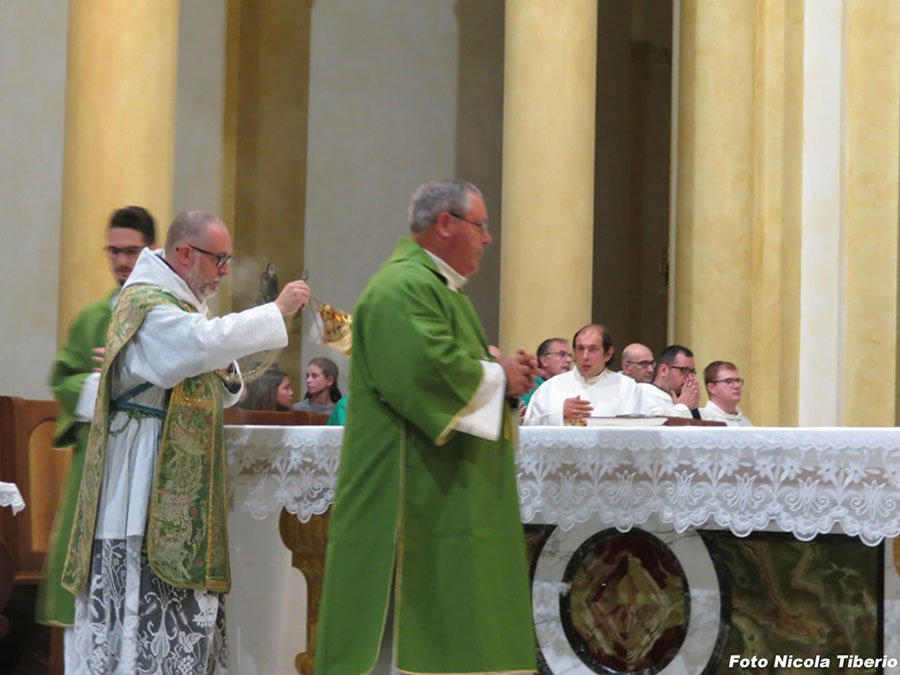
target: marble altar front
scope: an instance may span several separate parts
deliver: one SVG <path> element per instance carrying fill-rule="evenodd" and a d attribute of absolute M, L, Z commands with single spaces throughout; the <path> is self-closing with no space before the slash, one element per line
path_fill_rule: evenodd
<path fill-rule="evenodd" d="M 548 672 L 610 672 L 685 673 L 754 671 L 727 667 L 730 658 L 747 656 L 838 657 L 842 653 L 900 658 L 898 586 L 892 547 L 882 542 L 900 534 L 900 429 L 665 428 L 521 428 L 517 465 L 521 506 L 532 558 L 533 601 L 538 649 Z M 254 572 L 241 573 L 243 551 L 261 560 L 261 543 L 247 547 L 241 540 L 261 535 L 250 523 L 266 518 L 273 554 L 300 566 L 297 550 L 276 552 L 274 518 L 280 511 L 281 540 L 297 542 L 310 527 L 322 529 L 320 518 L 331 504 L 343 429 L 324 427 L 230 427 L 226 428 L 233 506 L 231 535 L 237 576 L 230 602 L 230 634 L 243 663 L 259 663 L 242 644 L 263 653 L 266 640 L 235 640 L 235 633 L 273 635 L 286 631 L 294 637 L 280 641 L 281 653 L 305 650 L 304 629 L 293 624 L 306 619 L 295 606 L 289 619 L 283 608 L 269 617 L 253 598 L 264 592 Z M 289 587 L 301 605 L 297 570 L 276 571 L 270 557 L 264 580 L 283 589 L 275 595 L 283 606 Z M 314 625 L 317 578 L 306 569 Z M 301 657 L 294 665 L 307 672 L 310 661 Z M 241 673 L 266 672 L 256 666 L 240 668 Z M 900 672 L 889 663 L 883 672 Z"/>

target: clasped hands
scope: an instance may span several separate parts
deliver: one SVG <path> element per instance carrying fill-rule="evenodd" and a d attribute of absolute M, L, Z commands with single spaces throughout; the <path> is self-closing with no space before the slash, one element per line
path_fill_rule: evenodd
<path fill-rule="evenodd" d="M 539 374 L 536 357 L 520 349 L 515 356 L 509 357 L 504 356 L 493 346 L 490 350 L 499 364 L 503 367 L 506 377 L 506 396 L 514 398 L 520 397 L 532 389 L 535 377 Z"/>
<path fill-rule="evenodd" d="M 700 397 L 700 387 L 699 383 L 695 377 L 691 375 L 684 380 L 680 393 L 670 392 L 674 403 L 678 404 L 680 403 L 686 405 L 688 409 L 693 410 L 698 408 Z"/>

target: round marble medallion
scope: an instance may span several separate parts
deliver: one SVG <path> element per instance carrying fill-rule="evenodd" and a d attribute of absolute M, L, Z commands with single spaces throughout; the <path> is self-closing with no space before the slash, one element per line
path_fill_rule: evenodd
<path fill-rule="evenodd" d="M 624 534 L 614 529 L 600 529 L 590 522 L 577 525 L 567 532 L 557 527 L 542 547 L 534 572 L 532 595 L 536 633 L 541 656 L 550 672 L 571 675 L 614 674 L 669 675 L 714 672 L 729 617 L 724 617 L 718 577 L 705 543 L 694 531 L 678 534 L 663 527 L 636 529 Z"/>
<path fill-rule="evenodd" d="M 636 530 L 623 534 L 615 530 L 605 530 L 590 537 L 575 551 L 562 577 L 569 590 L 560 598 L 563 629 L 575 653 L 594 671 L 600 673 L 639 673 L 650 675 L 660 672 L 676 656 L 684 641 L 690 616 L 690 599 L 687 580 L 677 557 L 662 541 L 647 532 Z"/>

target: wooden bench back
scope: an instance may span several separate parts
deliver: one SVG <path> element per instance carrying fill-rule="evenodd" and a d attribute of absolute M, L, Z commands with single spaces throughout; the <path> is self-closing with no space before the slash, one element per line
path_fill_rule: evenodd
<path fill-rule="evenodd" d="M 57 411 L 57 402 L 4 396 L 0 400 L 0 481 L 16 483 L 27 507 L 14 517 L 9 509 L 0 509 L 0 536 L 5 540 L 11 551 L 17 582 L 28 582 L 40 579 L 59 497 L 71 460 L 71 449 L 57 450 L 51 446 Z"/>

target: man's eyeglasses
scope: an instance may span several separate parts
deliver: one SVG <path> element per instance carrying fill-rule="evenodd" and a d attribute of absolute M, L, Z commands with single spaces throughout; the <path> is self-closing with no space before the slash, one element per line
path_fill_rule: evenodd
<path fill-rule="evenodd" d="M 220 270 L 231 262 L 233 255 L 229 253 L 216 253 L 208 251 L 192 244 L 187 244 L 191 249 L 210 256 L 214 258 L 216 267 Z"/>
<path fill-rule="evenodd" d="M 696 375 L 696 369 L 692 367 L 671 365 L 670 368 L 678 370 L 685 375 L 691 374 L 689 375 Z"/>
<path fill-rule="evenodd" d="M 480 223 L 473 221 L 453 212 L 447 212 L 453 217 L 471 224 L 475 226 L 483 231 L 488 231 L 489 226 L 487 222 Z"/>
<path fill-rule="evenodd" d="M 744 384 L 744 378 L 726 378 L 724 379 L 711 381 L 711 383 L 724 383 L 729 386 L 732 386 L 736 384 L 740 386 Z"/>
<path fill-rule="evenodd" d="M 625 360 L 624 363 L 635 365 L 643 369 L 647 369 L 651 368 L 655 365 L 655 361 L 650 360 L 636 361 Z"/>
<path fill-rule="evenodd" d="M 117 247 L 113 246 L 107 246 L 103 248 L 110 258 L 114 258 L 120 255 L 129 258 L 134 258 L 138 256 L 144 247 L 142 246 Z"/>

